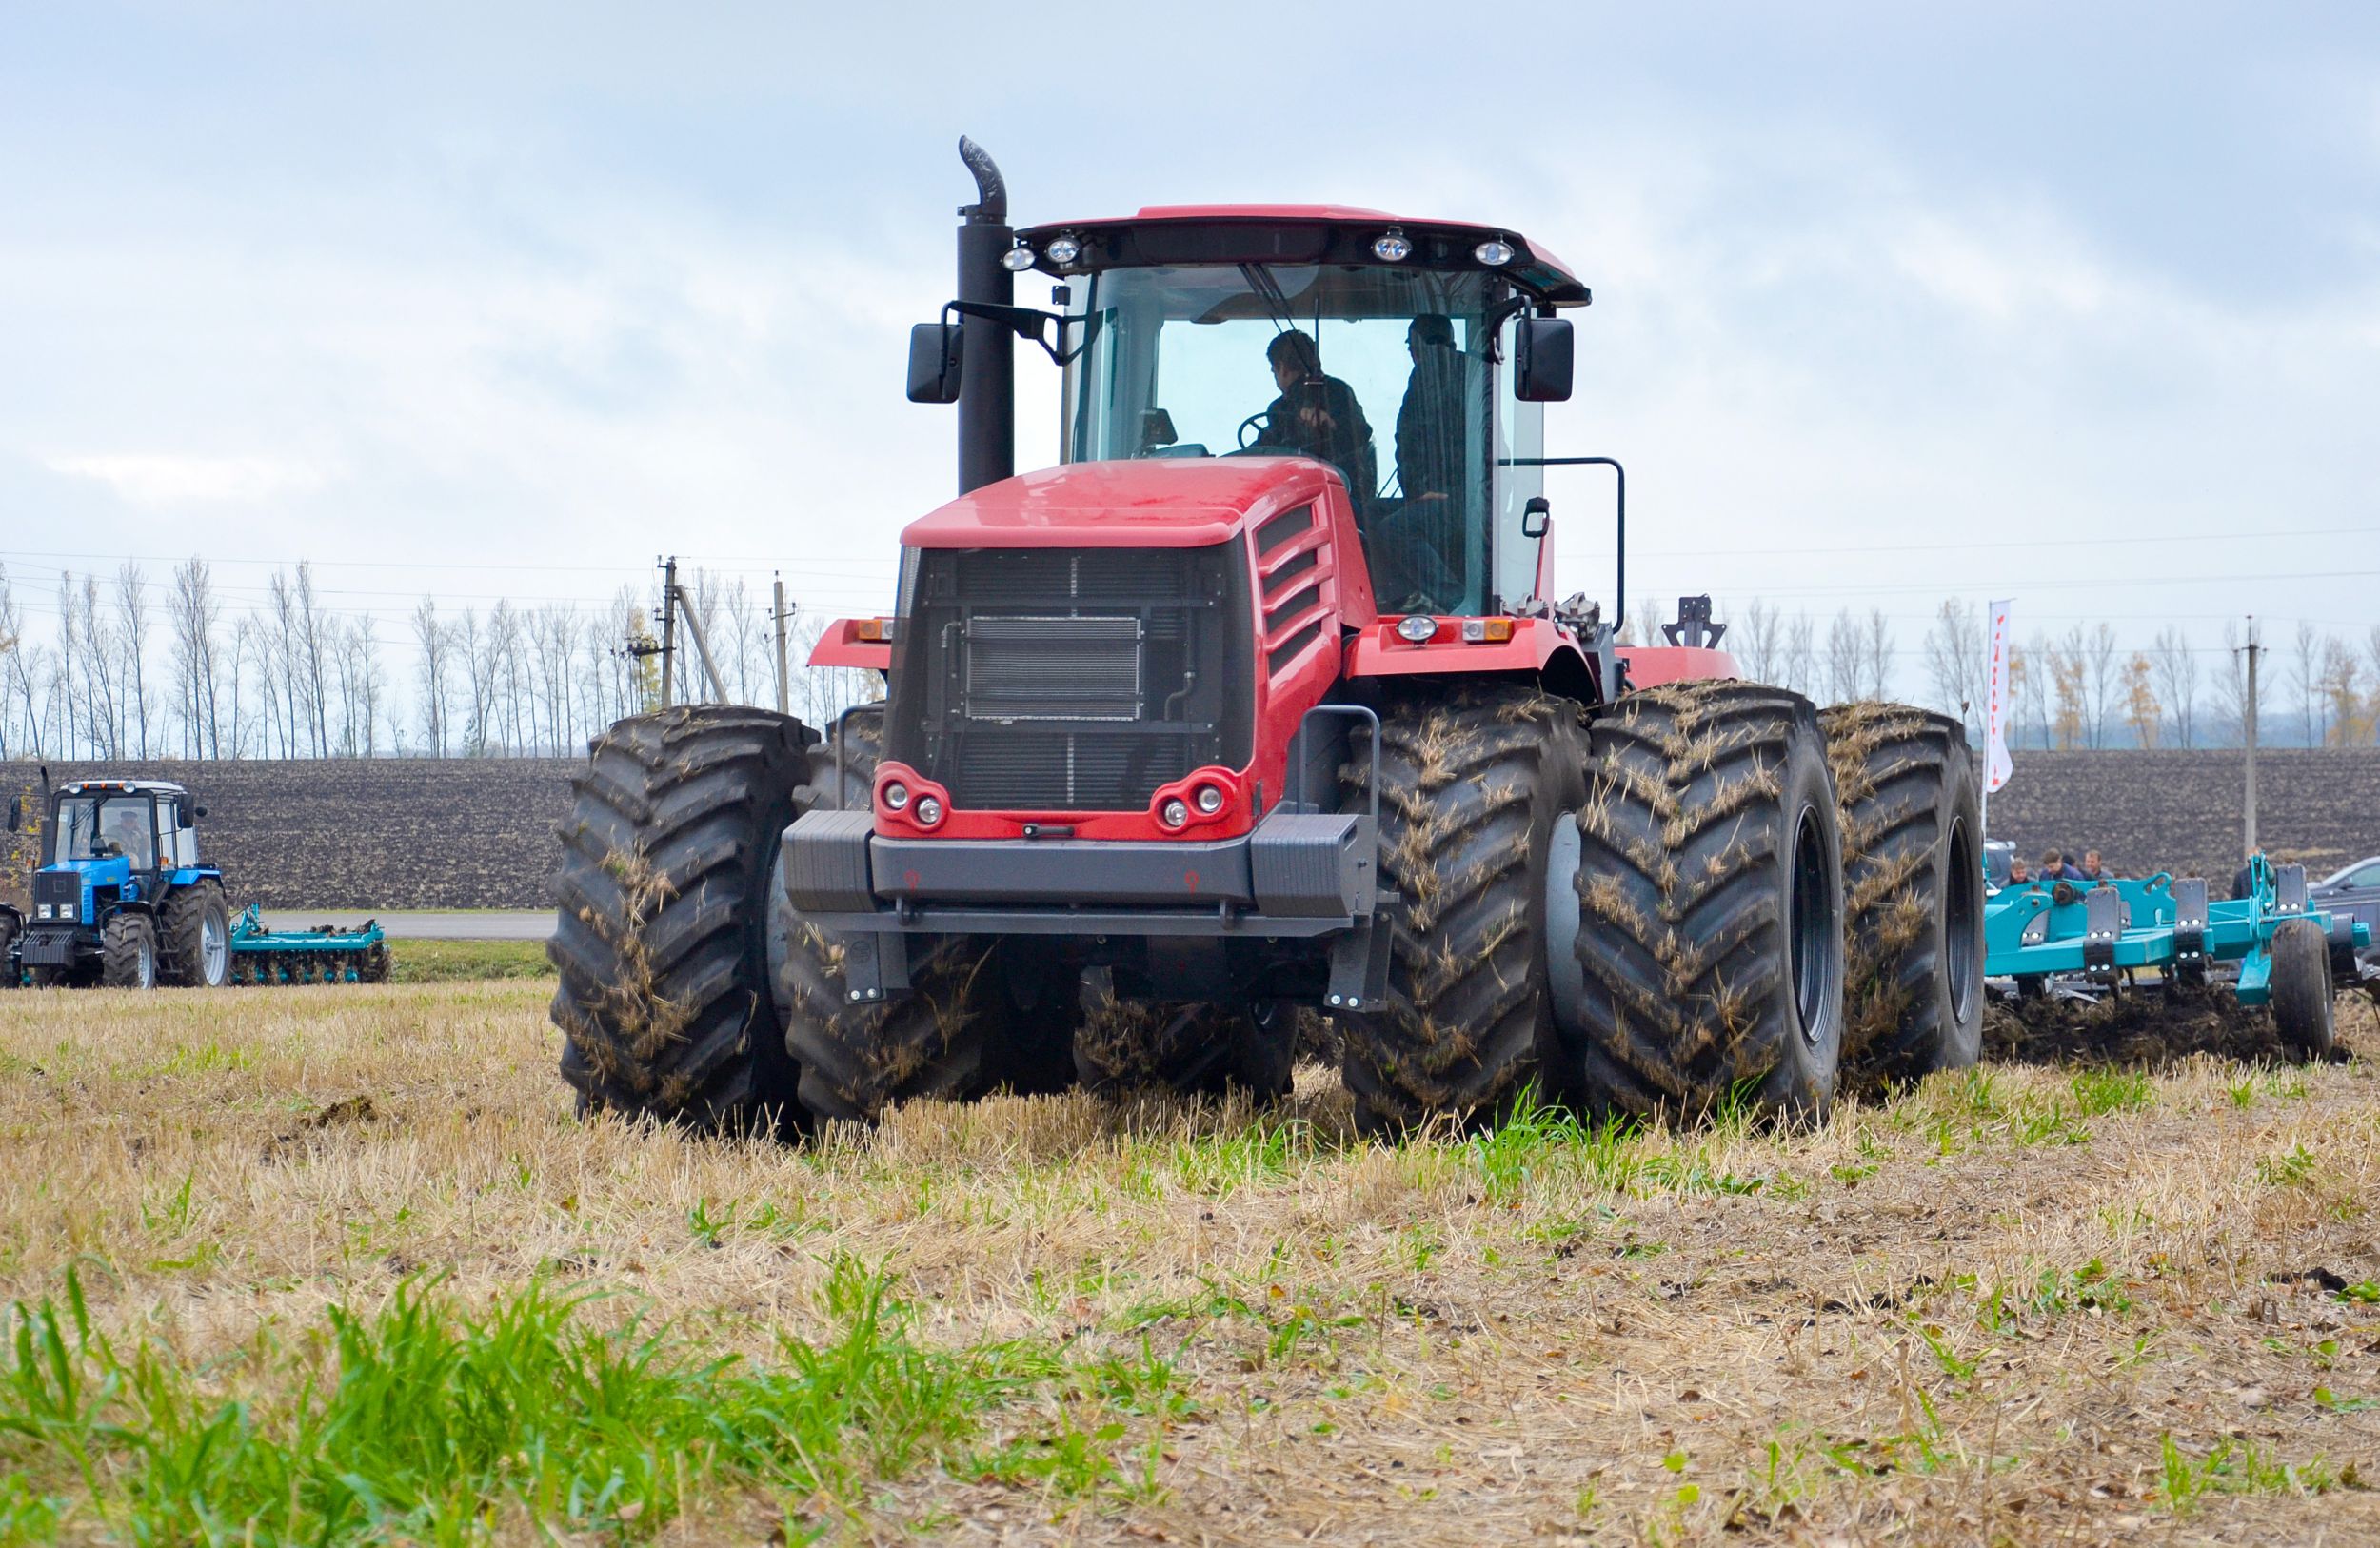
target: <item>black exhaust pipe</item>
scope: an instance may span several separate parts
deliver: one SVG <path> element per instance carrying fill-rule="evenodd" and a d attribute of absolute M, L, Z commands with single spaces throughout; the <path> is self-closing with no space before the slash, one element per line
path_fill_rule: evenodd
<path fill-rule="evenodd" d="M 970 317 L 962 320 L 962 379 L 958 403 L 959 490 L 962 495 L 1015 473 L 1013 331 L 999 322 Z M 959 151 L 978 186 L 978 202 L 959 208 L 957 295 L 961 301 L 1008 306 L 1013 303 L 1013 276 L 1001 260 L 1013 245 L 1004 181 L 990 155 L 969 138 L 960 138 Z"/>

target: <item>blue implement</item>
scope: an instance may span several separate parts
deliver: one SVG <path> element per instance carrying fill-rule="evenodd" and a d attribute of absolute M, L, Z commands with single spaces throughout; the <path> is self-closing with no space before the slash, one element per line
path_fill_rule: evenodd
<path fill-rule="evenodd" d="M 2273 866 L 2260 854 L 2251 860 L 2249 897 L 2211 902 L 2205 881 L 2159 875 L 2144 880 L 2112 880 L 2092 884 L 2032 883 L 2004 889 L 1986 902 L 1986 975 L 2022 980 L 2078 975 L 2112 987 L 2130 970 L 2147 969 L 2185 982 L 2203 982 L 2211 963 L 2237 963 L 2234 992 L 2243 1006 L 2264 1005 L 2271 996 L 2273 937 L 2289 921 L 2310 921 L 2330 943 L 2332 978 L 2342 986 L 2362 981 L 2355 955 L 2371 945 L 2370 925 L 2311 906 L 2303 866 Z"/>
<path fill-rule="evenodd" d="M 386 935 L 374 919 L 348 930 L 325 924 L 305 930 L 270 930 L 264 924 L 258 905 L 250 904 L 236 921 L 231 933 L 232 982 L 257 984 L 384 982 L 388 975 L 389 960 Z"/>

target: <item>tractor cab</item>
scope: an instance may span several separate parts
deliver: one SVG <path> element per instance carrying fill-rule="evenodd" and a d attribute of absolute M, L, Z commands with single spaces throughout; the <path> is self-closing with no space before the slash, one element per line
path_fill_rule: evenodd
<path fill-rule="evenodd" d="M 89 780 L 63 784 L 50 793 L 41 835 L 39 867 L 31 877 L 31 911 L 15 948 L 38 983 L 98 981 L 144 988 L 157 982 L 222 982 L 229 946 L 219 872 L 199 863 L 196 822 L 205 812 L 180 784 L 152 781 Z"/>
<path fill-rule="evenodd" d="M 1150 207 L 1129 220 L 1027 228 L 1013 250 L 1056 277 L 1068 323 L 1061 462 L 1167 458 L 1306 457 L 1327 465 L 1346 489 L 1379 609 L 1392 614 L 1488 615 L 1537 594 L 1543 525 L 1530 507 L 1543 493 L 1543 403 L 1570 394 L 1570 324 L 1550 318 L 1555 306 L 1586 304 L 1588 289 L 1517 234 L 1498 228 L 1418 221 L 1337 207 Z"/>

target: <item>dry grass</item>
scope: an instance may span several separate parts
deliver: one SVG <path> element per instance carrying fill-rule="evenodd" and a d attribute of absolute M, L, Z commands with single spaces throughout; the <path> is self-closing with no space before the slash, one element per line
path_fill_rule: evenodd
<path fill-rule="evenodd" d="M 1277 1113 L 1109 1109 L 1077 1097 L 902 1111 L 879 1133 L 796 1151 L 573 1121 L 537 982 L 181 994 L 0 994 L 0 1299 L 58 1298 L 72 1268 L 99 1328 L 122 1343 L 145 1334 L 189 1368 L 311 1327 L 330 1304 L 377 1308 L 409 1277 L 436 1275 L 467 1305 L 502 1299 L 536 1275 L 619 1291 L 589 1316 L 640 1307 L 722 1350 L 765 1354 L 775 1330 L 830 1336 L 820 1297 L 838 1253 L 890 1269 L 927 1345 L 960 1350 L 1014 1340 L 1073 1359 L 1151 1360 L 1165 1398 L 1089 1409 L 1059 1383 L 985 1418 L 992 1437 L 1075 1434 L 1112 1463 L 1078 1475 L 922 1464 L 829 1501 L 737 1487 L 660 1528 L 664 1542 L 757 1541 L 780 1511 L 849 1539 L 1488 1542 L 1536 1539 L 1950 1542 L 2370 1540 L 2380 1513 L 2361 1476 L 2380 1463 L 2380 1251 L 2370 1208 L 2380 1167 L 2370 1064 L 2290 1070 L 2194 1058 L 2155 1073 L 2011 1065 L 1840 1112 L 1818 1133 L 1774 1137 L 1731 1121 L 1683 1134 L 1596 1135 L 1543 1116 L 1484 1140 L 1378 1148 L 1351 1141 L 1338 1086 L 1311 1071 Z M 2380 1056 L 2380 1024 L 2362 1002 L 2341 1013 L 2356 1053 Z M 517 1510 L 484 1526 L 497 1538 L 543 1540 Z M 30 1454 L 0 1434 L 0 1474 Z M 89 1523 L 66 1485 L 68 1535 Z"/>

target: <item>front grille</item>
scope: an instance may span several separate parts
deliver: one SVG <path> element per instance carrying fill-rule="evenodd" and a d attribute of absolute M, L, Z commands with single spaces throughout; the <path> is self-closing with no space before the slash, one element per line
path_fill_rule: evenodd
<path fill-rule="evenodd" d="M 52 917 L 71 919 L 78 913 L 82 895 L 82 877 L 72 872 L 39 871 L 33 876 L 31 891 L 37 918 L 44 904 L 64 905 L 65 912 Z"/>
<path fill-rule="evenodd" d="M 1204 765 L 1245 766 L 1251 752 L 1253 646 L 1242 553 L 1236 543 L 1198 549 L 930 550 L 912 554 L 895 643 L 886 753 L 946 786 L 960 808 L 1075 811 L 1143 809 L 1159 786 Z"/>

